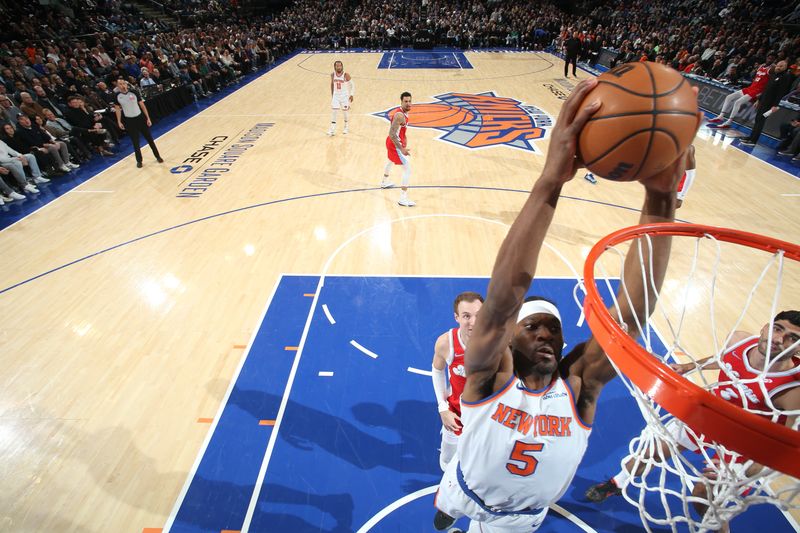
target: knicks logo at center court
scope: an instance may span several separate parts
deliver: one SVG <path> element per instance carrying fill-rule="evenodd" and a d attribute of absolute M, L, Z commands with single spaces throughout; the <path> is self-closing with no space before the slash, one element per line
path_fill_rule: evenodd
<path fill-rule="evenodd" d="M 540 153 L 534 142 L 544 139 L 554 123 L 553 118 L 540 109 L 511 98 L 497 96 L 493 91 L 478 94 L 456 93 L 447 93 L 433 97 L 438 101 L 426 103 L 413 103 L 409 113 L 409 126 L 416 128 L 432 128 L 446 132 L 437 138 L 466 148 L 477 149 L 498 146 L 508 146 L 536 153 Z M 388 110 L 374 114 L 387 120 L 399 107 L 394 107 Z"/>

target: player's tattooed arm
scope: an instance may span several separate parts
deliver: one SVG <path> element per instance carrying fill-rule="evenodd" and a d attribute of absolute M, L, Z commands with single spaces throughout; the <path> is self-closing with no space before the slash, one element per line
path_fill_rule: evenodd
<path fill-rule="evenodd" d="M 398 151 L 402 150 L 402 143 L 399 136 L 399 129 L 404 123 L 404 118 L 402 113 L 396 113 L 393 117 L 389 133 L 389 138 L 391 139 Z"/>

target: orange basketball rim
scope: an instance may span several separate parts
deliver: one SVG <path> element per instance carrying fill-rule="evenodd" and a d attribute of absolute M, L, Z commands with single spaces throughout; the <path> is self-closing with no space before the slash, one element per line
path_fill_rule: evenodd
<path fill-rule="evenodd" d="M 601 239 L 591 250 L 585 263 L 584 276 L 587 295 L 584 304 L 584 313 L 594 336 L 614 363 L 636 386 L 656 402 L 699 434 L 704 434 L 707 440 L 718 442 L 750 459 L 796 478 L 800 478 L 800 433 L 732 405 L 676 373 L 625 333 L 608 311 L 597 288 L 594 275 L 594 267 L 601 254 L 610 247 L 643 236 L 673 236 L 696 237 L 711 236 L 720 241 L 746 246 L 772 253 L 783 251 L 784 257 L 800 262 L 800 246 L 761 235 L 717 227 L 677 223 L 659 223 L 623 228 Z"/>

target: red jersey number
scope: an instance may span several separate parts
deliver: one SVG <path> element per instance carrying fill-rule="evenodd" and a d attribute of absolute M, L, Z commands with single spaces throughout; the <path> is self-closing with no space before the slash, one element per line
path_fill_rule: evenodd
<path fill-rule="evenodd" d="M 542 451 L 544 443 L 526 443 L 521 441 L 517 441 L 510 455 L 509 460 L 506 466 L 507 470 L 512 474 L 524 477 L 532 475 L 536 470 L 539 461 L 531 454 Z M 514 463 L 521 463 L 522 467 Z"/>

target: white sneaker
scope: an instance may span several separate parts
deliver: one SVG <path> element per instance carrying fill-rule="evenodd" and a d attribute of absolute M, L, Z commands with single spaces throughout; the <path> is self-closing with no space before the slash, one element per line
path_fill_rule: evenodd
<path fill-rule="evenodd" d="M 407 196 L 400 196 L 402 197 L 398 200 L 398 204 L 401 206 L 408 207 L 412 207 L 416 205 L 416 203 L 408 198 Z"/>
<path fill-rule="evenodd" d="M 12 201 L 12 198 L 9 196 L 7 196 L 0 194 L 0 200 L 7 203 Z"/>
<path fill-rule="evenodd" d="M 335 134 L 335 130 L 331 129 L 327 132 L 328 137 L 329 136 L 334 136 Z"/>
<path fill-rule="evenodd" d="M 345 126 L 342 132 L 344 134 L 348 134 L 349 129 L 348 126 Z"/>
<path fill-rule="evenodd" d="M 59 170 L 66 173 L 71 171 L 72 170 L 71 167 L 67 166 L 68 165 L 64 165 L 60 167 L 59 166 Z"/>
<path fill-rule="evenodd" d="M 381 182 L 380 186 L 382 187 L 380 188 L 391 188 L 395 186 L 393 182 L 390 180 L 386 178 L 384 178 Z"/>
<path fill-rule="evenodd" d="M 1 197 L 0 199 L 0 206 L 3 206 L 5 203 L 3 199 Z"/>
<path fill-rule="evenodd" d="M 72 167 L 70 168 L 74 169 L 80 168 L 80 165 L 76 163 L 69 162 L 68 164 L 67 162 L 67 166 Z"/>
<path fill-rule="evenodd" d="M 24 188 L 25 191 L 32 193 L 37 193 L 40 191 L 32 184 L 27 184 Z"/>
<path fill-rule="evenodd" d="M 37 177 L 34 177 L 34 182 L 37 184 L 45 183 L 49 183 L 51 181 L 50 180 L 41 176 Z"/>
<path fill-rule="evenodd" d="M 12 191 L 10 194 L 11 199 L 16 200 L 21 200 L 25 199 L 25 196 L 21 194 L 16 192 L 17 191 Z"/>

